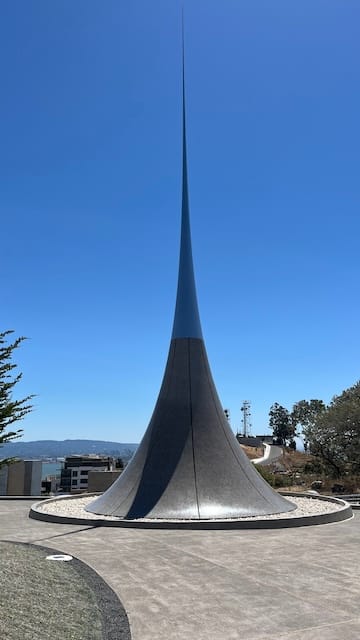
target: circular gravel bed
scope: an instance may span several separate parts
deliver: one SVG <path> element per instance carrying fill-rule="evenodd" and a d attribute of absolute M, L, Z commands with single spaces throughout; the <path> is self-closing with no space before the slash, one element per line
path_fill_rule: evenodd
<path fill-rule="evenodd" d="M 113 516 L 96 515 L 84 509 L 97 497 L 93 494 L 77 496 L 64 496 L 43 501 L 33 505 L 30 511 L 30 517 L 41 520 L 77 524 L 92 524 L 96 526 L 108 526 L 146 528 L 224 529 L 243 528 L 272 528 L 302 526 L 342 521 L 352 517 L 351 506 L 343 500 L 335 498 L 302 494 L 282 493 L 287 499 L 296 505 L 296 509 L 289 512 L 263 516 L 256 516 L 222 520 L 165 520 L 148 519 L 126 520 Z"/>

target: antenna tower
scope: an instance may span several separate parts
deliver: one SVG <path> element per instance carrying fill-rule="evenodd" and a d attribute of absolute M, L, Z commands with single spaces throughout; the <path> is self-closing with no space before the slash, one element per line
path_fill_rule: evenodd
<path fill-rule="evenodd" d="M 249 400 L 245 400 L 242 405 L 241 407 L 242 417 L 241 421 L 243 426 L 243 436 L 246 437 L 250 435 L 251 431 L 251 413 L 250 408 L 251 404 Z"/>

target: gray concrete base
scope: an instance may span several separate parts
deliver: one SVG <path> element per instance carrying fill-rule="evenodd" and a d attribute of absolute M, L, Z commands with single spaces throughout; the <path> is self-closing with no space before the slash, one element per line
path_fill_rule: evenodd
<path fill-rule="evenodd" d="M 53 498 L 45 502 L 35 503 L 30 510 L 29 517 L 46 522 L 104 527 L 114 527 L 144 529 L 172 529 L 195 530 L 223 530 L 246 529 L 273 529 L 309 526 L 339 522 L 353 517 L 351 506 L 346 502 L 338 498 L 288 492 L 284 492 L 281 494 L 288 497 L 295 496 L 305 497 L 311 500 L 319 500 L 342 505 L 341 509 L 327 513 L 305 516 L 287 518 L 277 517 L 276 519 L 228 520 L 166 520 L 154 519 L 132 520 L 113 520 L 72 517 L 43 512 L 42 507 L 48 502 L 55 503 L 63 498 Z M 71 496 L 72 501 L 83 496 Z"/>

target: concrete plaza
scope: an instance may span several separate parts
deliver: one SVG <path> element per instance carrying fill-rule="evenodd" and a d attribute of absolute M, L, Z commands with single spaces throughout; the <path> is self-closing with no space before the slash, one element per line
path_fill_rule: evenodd
<path fill-rule="evenodd" d="M 28 512 L 33 500 L 1 500 L 0 505 L 0 539 L 40 544 L 76 556 L 97 571 L 119 596 L 128 614 L 133 640 L 300 640 L 360 640 L 360 569 L 359 554 L 360 532 L 360 512 L 355 512 L 355 517 L 342 523 L 277 530 L 209 531 L 143 530 L 54 524 L 28 519 Z"/>

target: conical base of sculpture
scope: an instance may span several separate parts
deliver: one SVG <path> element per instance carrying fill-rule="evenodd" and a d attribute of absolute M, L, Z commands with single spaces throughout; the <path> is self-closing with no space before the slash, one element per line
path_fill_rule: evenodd
<path fill-rule="evenodd" d="M 95 514 L 112 515 L 126 519 L 186 519 L 197 520 L 237 518 L 287 512 L 294 509 L 295 505 L 276 493 L 261 477 L 240 447 L 226 419 L 214 385 L 203 340 L 196 338 L 175 338 L 171 342 L 167 364 L 161 389 L 150 424 L 133 458 L 122 475 L 104 494 L 91 503 L 87 510 Z"/>

